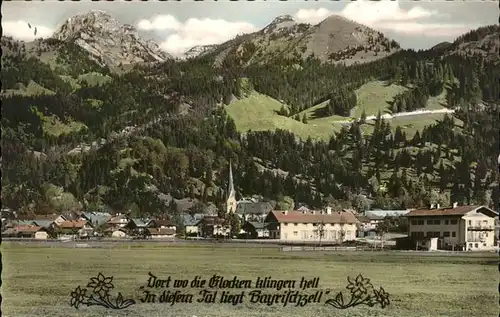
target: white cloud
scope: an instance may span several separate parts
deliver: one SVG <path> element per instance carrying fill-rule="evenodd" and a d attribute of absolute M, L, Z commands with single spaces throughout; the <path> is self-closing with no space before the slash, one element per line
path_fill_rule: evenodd
<path fill-rule="evenodd" d="M 424 19 L 431 17 L 440 17 L 447 16 L 434 11 L 425 10 L 422 7 L 416 6 L 408 10 L 402 9 L 397 1 L 386 1 L 358 1 L 349 3 L 342 11 L 338 12 L 330 11 L 324 8 L 316 9 L 301 9 L 297 11 L 294 17 L 298 22 L 316 24 L 333 14 L 337 14 L 346 18 L 368 26 L 380 31 L 389 31 L 411 35 L 421 35 L 442 37 L 443 36 L 457 36 L 472 28 L 465 25 L 442 23 L 439 24 L 426 22 Z"/>
<path fill-rule="evenodd" d="M 29 27 L 28 22 L 20 20 L 14 21 L 6 21 L 2 21 L 3 34 L 6 36 L 10 36 L 16 39 L 28 42 L 29 41 L 33 41 L 37 38 L 45 38 L 49 37 L 53 34 L 54 30 L 50 28 L 43 26 L 31 24 L 31 28 Z M 36 28 L 36 37 L 35 34 L 35 26 Z"/>
<path fill-rule="evenodd" d="M 183 23 L 179 22 L 175 17 L 168 15 L 157 16 L 150 20 L 142 20 L 137 23 L 138 29 L 150 31 L 153 30 L 167 30 L 174 31 L 160 45 L 161 48 L 172 55 L 178 56 L 194 46 L 203 45 L 219 44 L 232 38 L 239 34 L 253 32 L 259 30 L 255 26 L 247 22 L 233 22 L 219 19 L 215 20 L 206 18 L 202 19 L 191 18 Z"/>
<path fill-rule="evenodd" d="M 138 28 L 142 30 L 177 30 L 183 25 L 172 16 L 170 15 L 160 15 L 151 20 L 152 21 L 145 19 L 138 22 Z"/>
<path fill-rule="evenodd" d="M 299 9 L 296 13 L 294 17 L 297 22 L 303 23 L 316 24 L 320 22 L 332 14 L 334 13 L 324 8 L 320 8 L 318 9 Z"/>

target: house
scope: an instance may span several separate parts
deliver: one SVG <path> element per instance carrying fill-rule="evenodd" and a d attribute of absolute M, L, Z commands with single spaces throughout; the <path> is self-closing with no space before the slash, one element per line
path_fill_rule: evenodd
<path fill-rule="evenodd" d="M 377 222 L 373 222 L 375 221 L 364 215 L 360 214 L 356 215 L 357 219 L 361 222 L 358 225 L 357 237 L 373 237 L 377 235 L 376 230 L 376 226 Z"/>
<path fill-rule="evenodd" d="M 147 227 L 152 228 L 159 228 L 164 229 L 162 228 L 176 230 L 176 226 L 175 225 L 171 220 L 167 219 L 153 219 L 148 222 Z"/>
<path fill-rule="evenodd" d="M 197 225 L 199 221 L 205 217 L 205 216 L 206 215 L 197 213 L 198 214 L 186 214 L 182 215 L 184 230 L 186 235 L 191 236 L 197 236 L 199 233 L 198 227 Z"/>
<path fill-rule="evenodd" d="M 105 225 L 112 217 L 109 213 L 99 212 L 85 212 L 80 214 L 80 217 L 76 220 L 85 220 L 87 221 L 96 229 L 100 227 Z"/>
<path fill-rule="evenodd" d="M 70 221 L 65 221 L 61 223 L 58 227 L 58 231 L 59 235 L 70 236 L 76 236 L 80 238 L 90 238 L 93 234 L 93 228 L 89 222 L 85 220 L 68 220 Z"/>
<path fill-rule="evenodd" d="M 262 222 L 265 218 L 269 212 L 273 210 L 273 205 L 269 202 L 256 202 L 249 200 L 243 200 L 238 202 L 236 209 L 236 214 L 240 216 L 244 221 L 255 222 Z"/>
<path fill-rule="evenodd" d="M 104 232 L 109 235 L 113 238 L 127 238 L 128 236 L 128 230 L 121 228 L 116 229 L 114 228 L 109 228 Z"/>
<path fill-rule="evenodd" d="M 136 225 L 130 217 L 124 214 L 119 214 L 111 218 L 106 222 L 106 226 L 110 229 L 116 229 L 114 230 L 122 229 L 126 232 L 134 229 L 137 227 Z"/>
<path fill-rule="evenodd" d="M 250 239 L 269 238 L 269 231 L 267 228 L 266 223 L 262 222 L 250 222 L 246 221 L 243 225 L 242 228 L 248 235 Z"/>
<path fill-rule="evenodd" d="M 27 238 L 44 240 L 49 238 L 47 231 L 43 227 L 34 225 L 20 225 L 22 226 L 17 226 L 13 228 L 10 228 L 4 231 L 2 235 L 8 237 Z"/>
<path fill-rule="evenodd" d="M 411 240 L 418 246 L 430 247 L 434 244 L 434 249 L 449 249 L 469 251 L 494 249 L 495 243 L 494 233 L 495 227 L 495 219 L 498 215 L 498 213 L 485 206 L 459 206 L 455 202 L 452 207 L 442 208 L 438 205 L 434 205 L 427 209 L 419 209 L 409 212 L 406 216 L 408 219 L 408 234 Z M 434 240 L 430 239 L 438 238 Z"/>
<path fill-rule="evenodd" d="M 66 216 L 58 214 L 36 215 L 38 214 L 26 214 L 24 215 L 20 215 L 17 219 L 17 220 L 24 221 L 43 221 L 47 222 L 54 223 L 58 225 L 64 221 L 68 220 Z"/>
<path fill-rule="evenodd" d="M 286 241 L 320 241 L 335 243 L 339 243 L 356 239 L 357 226 L 360 223 L 353 213 L 348 211 L 332 211 L 330 207 L 325 211 L 311 211 L 307 212 L 291 211 L 271 211 L 267 216 L 265 220 L 271 238 Z"/>
<path fill-rule="evenodd" d="M 149 236 L 153 239 L 157 239 L 174 238 L 176 233 L 177 232 L 173 229 L 169 228 L 148 228 L 149 234 Z"/>
<path fill-rule="evenodd" d="M 225 220 L 217 216 L 206 216 L 199 220 L 196 225 L 198 228 L 198 235 L 202 237 L 209 238 L 220 236 L 226 236 L 230 235 L 230 229 L 225 224 Z"/>

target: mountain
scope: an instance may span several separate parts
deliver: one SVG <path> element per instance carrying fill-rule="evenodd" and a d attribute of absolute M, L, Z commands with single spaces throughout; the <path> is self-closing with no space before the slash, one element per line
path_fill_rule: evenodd
<path fill-rule="evenodd" d="M 229 161 L 232 163 L 237 194 L 282 202 L 304 203 L 315 209 L 328 204 L 340 209 L 351 207 L 362 210 L 370 206 L 383 209 L 422 207 L 432 201 L 493 205 L 500 201 L 495 186 L 497 178 L 499 68 L 493 65 L 488 44 L 496 30 L 490 27 L 466 34 L 443 52 L 399 50 L 379 33 L 334 15 L 316 26 L 296 23 L 290 16 L 280 16 L 260 32 L 241 36 L 217 46 L 196 49 L 203 52 L 198 58 L 157 60 L 147 47 L 138 45 L 128 72 L 118 74 L 109 70 L 116 65 L 108 58 L 130 54 L 129 46 L 114 46 L 109 38 L 125 31 L 114 23 L 93 32 L 95 15 L 102 25 L 105 13 L 89 12 L 89 19 L 61 28 L 54 38 L 25 43 L 2 37 L 2 125 L 2 205 L 20 211 L 53 212 L 73 209 L 127 211 L 137 216 L 160 214 L 175 217 L 182 205 L 213 204 L 220 208 L 224 203 L 228 181 Z M 339 62 L 367 61 L 357 54 L 365 54 L 364 49 L 352 55 L 336 54 L 348 46 L 364 45 L 373 61 L 347 66 Z M 482 52 L 464 56 L 459 53 L 472 46 Z M 375 51 L 385 45 L 394 46 L 389 52 Z M 140 40 L 123 35 L 132 44 Z M 82 32 L 96 38 L 82 39 Z"/>
<path fill-rule="evenodd" d="M 437 44 L 430 48 L 431 51 L 441 52 L 444 51 L 452 46 L 452 43 L 446 41 Z"/>
<path fill-rule="evenodd" d="M 234 39 L 209 49 L 202 56 L 213 55 L 218 63 L 230 56 L 234 56 L 246 63 L 251 63 L 255 62 L 264 63 L 276 58 L 303 60 L 310 56 L 313 56 L 324 62 L 344 63 L 348 65 L 355 63 L 363 63 L 375 60 L 390 55 L 399 50 L 399 44 L 392 40 L 386 38 L 383 34 L 363 25 L 336 15 L 332 15 L 316 25 L 297 23 L 289 14 L 275 18 L 269 25 L 257 32 L 239 36 Z"/>
<path fill-rule="evenodd" d="M 470 31 L 457 38 L 445 51 L 445 55 L 452 55 L 457 54 L 465 57 L 480 56 L 484 57 L 488 61 L 497 64 L 500 62 L 500 25 L 496 24 L 478 28 Z"/>
<path fill-rule="evenodd" d="M 202 55 L 213 50 L 218 46 L 216 45 L 199 45 L 191 48 L 184 53 L 184 58 L 194 58 Z"/>
<path fill-rule="evenodd" d="M 125 24 L 119 22 L 104 11 L 93 10 L 87 13 L 77 15 L 70 18 L 57 29 L 52 38 L 65 42 L 72 42 L 84 49 L 102 66 L 106 65 L 113 68 L 122 65 L 152 62 L 161 62 L 173 57 L 162 51 L 156 43 L 139 38 L 137 31 L 133 26 Z"/>

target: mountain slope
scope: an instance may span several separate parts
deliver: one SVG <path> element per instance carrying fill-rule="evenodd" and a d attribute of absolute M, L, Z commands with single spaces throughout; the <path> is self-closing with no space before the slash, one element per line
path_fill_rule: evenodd
<path fill-rule="evenodd" d="M 494 175 L 498 130 L 496 104 L 478 107 L 475 102 L 479 97 L 498 96 L 497 70 L 484 60 L 404 50 L 373 62 L 346 67 L 308 58 L 298 64 L 302 54 L 290 62 L 286 51 L 271 51 L 277 56 L 249 54 L 239 57 L 236 49 L 256 34 L 240 37 L 217 48 L 228 49 L 224 67 L 215 68 L 209 54 L 183 61 L 171 60 L 135 68 L 120 77 L 93 61 L 97 57 L 69 38 L 38 41 L 20 46 L 15 41 L 5 40 L 9 54 L 2 57 L 2 85 L 9 93 L 2 97 L 2 153 L 3 157 L 2 202 L 14 210 L 70 210 L 76 201 L 88 210 L 111 209 L 122 212 L 133 210 L 140 216 L 156 213 L 174 215 L 173 205 L 165 206 L 166 195 L 178 201 L 190 198 L 219 206 L 224 202 L 229 160 L 234 164 L 236 190 L 244 196 L 259 195 L 276 201 L 288 196 L 313 208 L 344 203 L 359 206 L 357 199 L 366 194 L 378 208 L 402 208 L 422 206 L 435 199 L 486 204 L 493 195 L 488 192 L 499 175 Z M 435 109 L 442 103 L 458 110 L 452 115 L 422 119 L 410 116 L 383 120 L 382 112 L 403 113 L 423 107 Z M 294 30 L 301 34 L 296 40 L 300 42 L 314 26 L 304 28 L 283 16 L 270 27 L 259 33 L 269 37 Z M 73 202 L 50 199 L 47 184 L 56 186 L 74 197 Z M 311 50 L 329 41 L 318 30 L 311 38 Z M 362 117 L 365 110 L 365 124 L 355 122 L 343 128 L 336 123 Z M 267 130 L 247 132 L 244 126 L 251 120 L 255 127 Z M 80 144 L 95 144 L 86 151 L 71 151 Z M 323 138 L 320 142 L 307 138 L 312 132 Z M 346 22 L 333 19 L 321 27 Z M 189 103 L 189 111 L 179 111 L 183 102 Z M 379 109 L 382 117 L 372 119 Z M 99 30 L 104 38 L 110 32 Z M 346 30 L 347 41 L 354 41 Z M 304 140 L 296 140 L 301 131 Z M 467 114 L 460 110 L 467 104 Z"/>
<path fill-rule="evenodd" d="M 458 37 L 453 43 L 445 45 L 436 45 L 433 49 L 444 55 L 458 55 L 466 57 L 479 56 L 484 57 L 486 61 L 498 64 L 500 61 L 500 25 L 491 25 L 472 30 Z"/>
<path fill-rule="evenodd" d="M 161 62 L 173 57 L 162 51 L 156 43 L 140 39 L 135 28 L 129 25 L 122 24 L 105 12 L 95 10 L 84 14 L 80 14 L 72 17 L 59 27 L 52 37 L 58 40 L 66 42 L 72 42 L 86 50 L 100 65 L 106 65 L 113 68 L 121 65 L 148 62 Z"/>
<path fill-rule="evenodd" d="M 278 58 L 294 59 L 298 61 L 303 60 L 312 55 L 324 62 L 344 63 L 348 65 L 358 62 L 362 63 L 378 59 L 391 54 L 399 49 L 398 43 L 385 38 L 383 34 L 365 26 L 336 15 L 330 16 L 317 25 L 298 23 L 289 15 L 276 17 L 269 25 L 257 32 L 243 35 L 204 52 L 199 56 L 215 56 L 216 61 L 221 62 L 230 54 L 240 59 L 245 63 L 258 62 L 266 62 Z"/>

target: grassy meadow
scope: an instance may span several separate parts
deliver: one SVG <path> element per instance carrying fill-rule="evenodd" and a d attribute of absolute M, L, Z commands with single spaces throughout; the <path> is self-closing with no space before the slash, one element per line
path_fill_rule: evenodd
<path fill-rule="evenodd" d="M 493 316 L 498 313 L 497 305 L 496 280 L 498 256 L 494 253 L 449 255 L 402 252 L 385 253 L 337 252 L 333 253 L 315 252 L 281 252 L 275 247 L 250 247 L 185 245 L 181 246 L 163 243 L 127 245 L 111 248 L 92 248 L 50 247 L 2 243 L 3 268 L 2 311 L 4 317 L 27 316 L 33 317 L 42 316 L 197 316 L 248 317 L 286 316 L 403 317 L 466 317 Z M 173 305 L 162 303 L 140 303 L 141 293 L 139 287 L 147 285 L 149 271 L 162 280 L 170 276 L 174 279 L 192 279 L 197 275 L 206 280 L 217 273 L 231 280 L 236 274 L 237 278 L 254 280 L 258 277 L 270 276 L 276 279 L 320 278 L 317 290 L 331 290 L 331 295 L 325 295 L 321 303 L 312 303 L 303 307 L 243 303 L 235 306 L 228 304 L 177 303 Z M 110 293 L 113 300 L 120 291 L 125 299 L 133 298 L 138 303 L 123 310 L 112 310 L 97 306 L 74 308 L 70 306 L 70 293 L 78 286 L 85 287 L 91 278 L 100 272 L 106 276 L 113 276 L 114 287 Z M 386 308 L 362 306 L 340 310 L 324 304 L 325 300 L 343 290 L 344 298 L 348 299 L 347 276 L 357 277 L 358 273 L 369 279 L 375 288 L 383 287 L 390 296 L 390 305 Z M 196 295 L 200 291 L 187 288 L 184 291 Z M 276 293 L 271 288 L 265 292 Z"/>
<path fill-rule="evenodd" d="M 282 129 L 291 131 L 303 139 L 311 138 L 316 139 L 328 140 L 333 133 L 341 128 L 344 121 L 354 118 L 360 118 L 363 111 L 369 116 L 375 116 L 379 111 L 383 114 L 389 112 L 389 104 L 397 94 L 404 92 L 407 88 L 393 84 L 389 85 L 382 81 L 372 81 L 362 86 L 356 91 L 357 99 L 357 106 L 352 109 L 350 118 L 335 115 L 326 117 L 318 118 L 314 116 L 315 111 L 325 106 L 327 101 L 305 110 L 299 113 L 300 117 L 304 115 L 309 119 L 306 124 L 277 114 L 283 104 L 279 101 L 266 95 L 251 91 L 247 96 L 228 105 L 226 109 L 228 113 L 234 120 L 239 131 L 244 132 L 249 130 L 260 131 Z M 405 131 L 411 138 L 417 130 L 421 130 L 426 126 L 430 125 L 443 118 L 445 114 L 423 114 L 391 119 L 389 121 L 394 130 L 399 124 Z M 433 110 L 442 109 L 446 103 L 446 95 L 444 93 L 438 96 L 429 98 L 426 110 Z M 369 122 L 361 127 L 365 133 L 371 133 L 373 122 Z"/>

